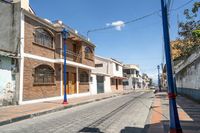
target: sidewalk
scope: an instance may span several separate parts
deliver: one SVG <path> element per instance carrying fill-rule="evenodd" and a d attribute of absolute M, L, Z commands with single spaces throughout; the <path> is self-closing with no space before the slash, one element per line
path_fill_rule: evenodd
<path fill-rule="evenodd" d="M 155 97 L 154 101 L 152 105 L 149 117 L 148 128 L 148 133 L 168 133 L 169 131 L 169 100 L 166 92 L 160 92 L 156 94 Z M 179 115 L 179 117 L 183 133 L 200 133 L 200 104 L 197 103 L 186 98 L 182 96 L 178 96 L 176 102 L 177 100 L 177 104 Z"/>
<path fill-rule="evenodd" d="M 122 92 L 110 93 L 104 93 L 96 95 L 87 96 L 75 98 L 68 99 L 68 103 L 67 105 L 63 105 L 62 102 L 62 100 L 50 101 L 38 103 L 22 105 L 11 106 L 1 107 L 0 110 L 0 126 L 14 122 L 15 122 L 26 119 L 41 115 L 62 110 L 76 106 L 84 104 L 101 100 L 109 98 L 114 97 L 121 95 L 129 94 L 130 93 L 134 91 L 120 91 Z"/>

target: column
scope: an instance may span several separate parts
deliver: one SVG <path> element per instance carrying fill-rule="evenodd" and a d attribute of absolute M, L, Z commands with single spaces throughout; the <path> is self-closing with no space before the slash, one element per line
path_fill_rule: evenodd
<path fill-rule="evenodd" d="M 78 67 L 76 67 L 76 83 L 77 95 L 79 92 L 79 74 Z"/>

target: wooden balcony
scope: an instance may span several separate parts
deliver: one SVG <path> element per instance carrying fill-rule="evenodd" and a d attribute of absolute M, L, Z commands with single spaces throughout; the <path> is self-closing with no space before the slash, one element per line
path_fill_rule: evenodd
<path fill-rule="evenodd" d="M 67 60 L 79 63 L 82 63 L 82 53 L 76 53 L 71 50 L 67 50 Z M 64 57 L 64 53 L 63 49 L 57 49 L 56 52 L 59 53 L 59 57 L 55 57 L 57 58 L 59 58 L 63 59 Z"/>

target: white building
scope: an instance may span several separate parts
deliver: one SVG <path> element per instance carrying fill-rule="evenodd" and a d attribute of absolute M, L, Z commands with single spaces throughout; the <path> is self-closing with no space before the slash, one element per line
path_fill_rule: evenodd
<path fill-rule="evenodd" d="M 113 59 L 105 58 L 106 57 L 95 56 L 95 68 L 96 69 L 92 70 L 92 78 L 91 76 L 92 83 L 91 90 L 92 94 L 105 93 L 107 93 L 116 91 L 120 90 L 119 91 L 123 89 L 122 82 L 123 77 L 122 72 L 122 63 L 119 62 Z"/>
<path fill-rule="evenodd" d="M 139 65 L 131 64 L 126 64 L 125 66 L 124 64 L 123 71 L 124 77 L 125 77 L 127 78 L 123 80 L 124 89 L 137 89 L 142 88 L 142 83 L 141 79 L 142 79 L 139 73 L 140 71 Z"/>

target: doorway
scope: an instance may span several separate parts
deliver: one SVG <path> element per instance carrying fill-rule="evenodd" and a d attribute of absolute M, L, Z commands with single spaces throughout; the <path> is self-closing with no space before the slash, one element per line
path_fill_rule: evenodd
<path fill-rule="evenodd" d="M 67 85 L 66 86 L 67 90 L 67 94 L 76 94 L 77 93 L 76 86 L 76 73 L 71 73 L 67 72 Z M 63 95 L 64 93 L 64 85 L 63 86 Z M 64 82 L 62 83 L 64 84 Z"/>
<path fill-rule="evenodd" d="M 116 90 L 118 90 L 118 79 L 116 79 Z"/>
<path fill-rule="evenodd" d="M 104 93 L 104 76 L 97 76 L 97 93 Z"/>

